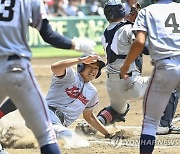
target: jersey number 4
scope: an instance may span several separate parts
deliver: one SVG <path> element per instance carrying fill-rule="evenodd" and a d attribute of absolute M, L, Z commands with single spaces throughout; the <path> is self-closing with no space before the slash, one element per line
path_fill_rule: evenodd
<path fill-rule="evenodd" d="M 13 8 L 15 5 L 15 0 L 1 0 L 0 3 L 0 21 L 11 21 L 13 18 L 14 13 Z"/>
<path fill-rule="evenodd" d="M 180 33 L 180 30 L 178 29 L 179 27 L 179 25 L 176 20 L 175 13 L 170 13 L 165 22 L 165 27 L 172 27 L 173 28 L 172 33 Z M 173 20 L 172 21 L 172 22 L 169 21 Z"/>

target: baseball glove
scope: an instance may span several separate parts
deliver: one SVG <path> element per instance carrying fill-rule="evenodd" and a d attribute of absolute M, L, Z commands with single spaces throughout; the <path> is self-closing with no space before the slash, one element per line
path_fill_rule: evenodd
<path fill-rule="evenodd" d="M 125 139 L 126 138 L 125 135 L 125 131 L 123 130 L 119 130 L 121 131 L 117 131 L 113 133 L 106 135 L 105 138 L 113 139 L 117 138 L 121 139 Z"/>
<path fill-rule="evenodd" d="M 75 49 L 76 51 L 80 51 L 84 53 L 92 53 L 90 54 L 94 53 L 94 47 L 96 46 L 96 42 L 90 39 L 86 38 L 79 38 L 75 37 L 74 36 L 73 41 L 75 45 Z"/>
<path fill-rule="evenodd" d="M 88 136 L 92 136 L 97 134 L 97 130 L 95 129 L 87 123 L 78 123 L 75 128 L 75 131 L 76 133 Z"/>

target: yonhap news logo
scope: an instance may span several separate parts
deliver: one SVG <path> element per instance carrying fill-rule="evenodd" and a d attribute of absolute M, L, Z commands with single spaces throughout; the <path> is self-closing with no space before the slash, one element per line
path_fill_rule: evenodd
<path fill-rule="evenodd" d="M 155 144 L 155 146 L 180 146 L 180 139 L 161 139 L 151 140 L 153 141 L 149 140 L 145 141 L 147 142 L 141 141 L 141 143 L 139 139 L 122 139 L 122 137 L 118 136 L 115 137 L 113 137 L 110 141 L 110 146 L 115 147 L 128 146 L 139 147 L 140 144 L 147 145 L 151 145 Z"/>

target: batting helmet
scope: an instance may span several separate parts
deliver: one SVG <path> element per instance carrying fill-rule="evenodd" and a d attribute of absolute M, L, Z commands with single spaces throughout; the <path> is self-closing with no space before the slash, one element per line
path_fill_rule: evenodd
<path fill-rule="evenodd" d="M 124 18 L 125 16 L 125 9 L 123 5 L 120 0 L 110 0 L 106 2 L 104 6 L 104 14 L 107 20 L 110 21 L 117 19 Z"/>
<path fill-rule="evenodd" d="M 97 61 L 99 65 L 99 69 L 97 74 L 95 78 L 98 78 L 101 74 L 101 70 L 105 65 L 105 63 L 101 60 L 100 59 L 98 60 Z M 78 63 L 80 64 L 77 64 L 77 70 L 79 73 L 84 71 L 85 67 L 86 64 L 82 63 Z M 85 57 L 89 55 L 85 54 L 80 57 Z"/>

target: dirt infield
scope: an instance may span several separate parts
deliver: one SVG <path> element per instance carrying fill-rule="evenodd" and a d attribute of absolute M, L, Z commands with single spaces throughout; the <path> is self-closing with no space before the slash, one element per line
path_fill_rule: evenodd
<path fill-rule="evenodd" d="M 141 129 L 142 113 L 142 100 L 132 100 L 130 104 L 131 108 L 127 116 L 125 123 L 121 122 L 116 124 L 116 128 L 111 126 L 108 127 L 109 131 L 122 130 L 125 139 L 119 139 L 117 143 L 114 140 L 104 139 L 101 133 L 94 137 L 87 137 L 83 136 L 77 137 L 76 135 L 74 141 L 58 141 L 61 148 L 62 154 L 107 154 L 112 153 L 121 154 L 133 154 L 139 152 L 138 141 Z M 8 115 L 0 120 L 0 139 L 4 144 L 4 146 L 10 154 L 39 154 L 39 149 L 37 143 L 31 131 L 25 127 L 24 121 L 17 110 L 15 112 Z M 41 88 L 45 96 L 50 85 L 51 77 L 50 65 L 61 58 L 51 58 L 49 59 L 33 59 L 32 62 L 35 74 L 39 82 Z M 160 153 L 165 154 L 167 153 L 176 154 L 180 153 L 180 135 L 174 134 L 170 134 L 168 135 L 162 135 L 157 137 L 156 147 L 154 153 L 156 154 Z M 94 85 L 98 88 L 99 104 L 98 106 L 93 113 L 97 114 L 99 110 L 108 104 L 109 100 L 106 89 L 105 84 L 106 75 L 103 70 L 102 76 L 96 80 L 93 81 Z M 150 75 L 152 68 L 150 64 L 149 58 L 145 55 L 144 60 L 143 75 Z M 78 121 L 83 121 L 82 116 L 69 128 L 73 130 Z M 180 117 L 178 116 L 180 109 L 179 106 L 176 113 L 176 117 Z M 177 122 L 176 125 L 180 125 Z"/>

